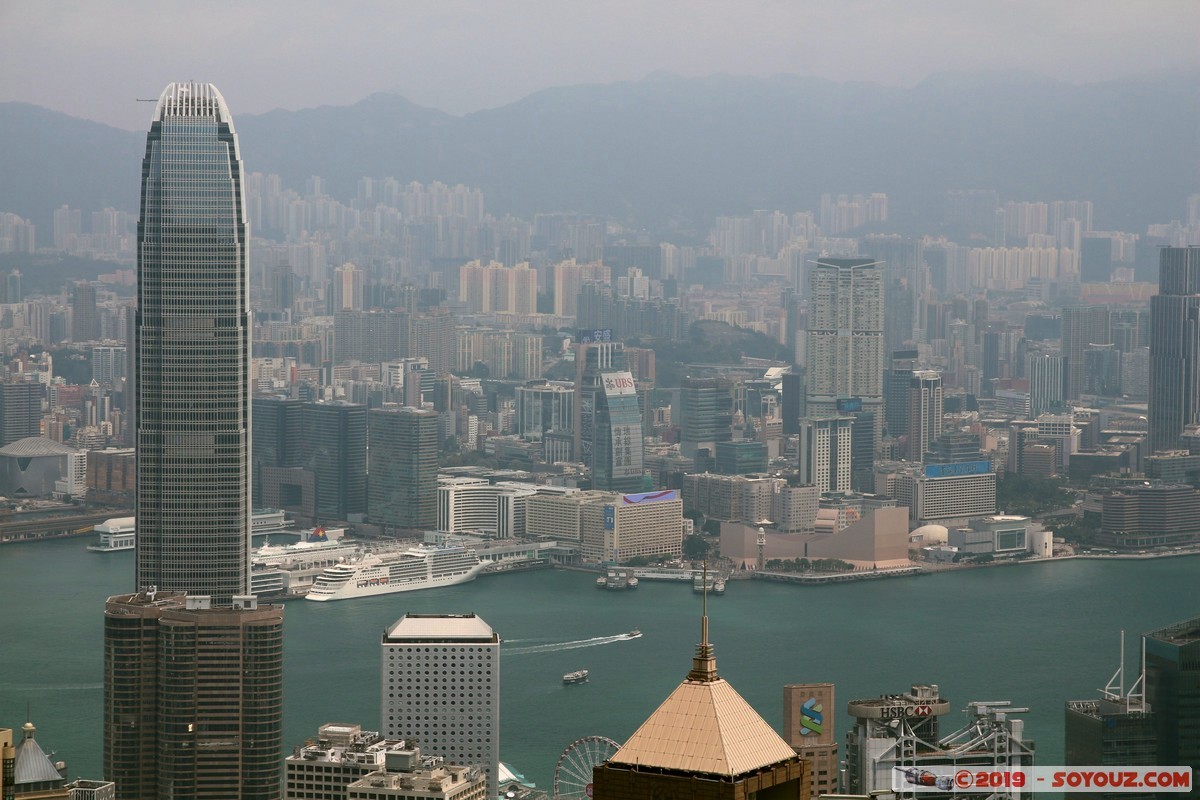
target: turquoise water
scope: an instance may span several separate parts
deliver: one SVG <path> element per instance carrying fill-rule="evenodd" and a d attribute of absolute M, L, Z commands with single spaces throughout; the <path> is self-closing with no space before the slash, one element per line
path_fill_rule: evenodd
<path fill-rule="evenodd" d="M 1070 561 L 822 587 L 732 581 L 725 596 L 709 599 L 711 630 L 720 672 L 772 725 L 781 726 L 784 683 L 827 681 L 837 683 L 838 739 L 844 742 L 846 701 L 906 690 L 913 683 L 937 683 L 956 710 L 971 700 L 1009 700 L 1032 709 L 1025 717 L 1027 733 L 1037 741 L 1039 764 L 1062 763 L 1063 701 L 1092 697 L 1116 669 L 1119 630 L 1129 631 L 1128 663 L 1132 667 L 1138 634 L 1200 613 L 1200 556 L 1148 561 Z M 359 722 L 372 729 L 379 724 L 379 640 L 384 629 L 405 611 L 431 613 L 478 612 L 502 635 L 502 759 L 547 788 L 560 751 L 576 738 L 595 733 L 623 741 L 685 676 L 699 632 L 700 601 L 687 585 L 644 582 L 636 592 L 599 592 L 587 573 L 541 571 L 491 577 L 458 587 L 333 603 L 289 602 L 286 615 L 285 750 L 311 736 L 323 721 Z M 41 745 L 67 761 L 72 776 L 100 777 L 103 603 L 106 596 L 131 589 L 133 554 L 91 554 L 78 539 L 0 546 L 0 725 L 20 728 L 29 703 Z M 589 668 L 589 683 L 563 687 L 562 673 Z M 613 641 L 611 636 L 636 628 L 645 634 L 640 639 Z"/>

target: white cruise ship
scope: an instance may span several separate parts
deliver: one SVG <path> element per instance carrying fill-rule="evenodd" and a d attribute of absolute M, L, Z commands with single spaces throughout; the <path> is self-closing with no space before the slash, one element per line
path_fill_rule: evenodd
<path fill-rule="evenodd" d="M 354 561 L 328 567 L 319 575 L 306 595 L 307 600 L 325 601 L 379 595 L 454 585 L 472 580 L 486 567 L 474 551 L 458 546 L 414 546 L 404 550 L 379 554 L 369 553 Z"/>

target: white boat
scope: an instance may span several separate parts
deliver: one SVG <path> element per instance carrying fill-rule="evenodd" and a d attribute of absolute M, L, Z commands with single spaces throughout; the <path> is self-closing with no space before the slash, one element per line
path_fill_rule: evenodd
<path fill-rule="evenodd" d="M 717 578 L 712 586 L 714 594 L 719 595 L 724 594 L 726 588 L 726 584 L 723 579 Z"/>
<path fill-rule="evenodd" d="M 366 553 L 353 560 L 328 567 L 318 576 L 306 596 L 307 600 L 324 601 L 363 597 L 455 585 L 472 580 L 484 569 L 485 565 L 474 551 L 456 545 L 439 547 L 415 546 L 394 552 L 380 553 Z"/>
<path fill-rule="evenodd" d="M 563 683 L 567 685 L 587 682 L 589 673 L 587 669 L 581 669 L 576 671 L 570 672 L 563 675 Z"/>
<path fill-rule="evenodd" d="M 110 518 L 92 528 L 98 536 L 97 543 L 87 546 L 88 551 L 99 552 L 115 552 L 135 549 L 136 523 L 135 517 Z"/>

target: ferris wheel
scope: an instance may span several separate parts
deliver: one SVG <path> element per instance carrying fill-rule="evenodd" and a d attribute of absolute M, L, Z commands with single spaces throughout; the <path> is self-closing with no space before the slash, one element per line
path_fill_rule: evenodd
<path fill-rule="evenodd" d="M 593 768 L 602 764 L 616 753 L 619 748 L 618 743 L 606 737 L 598 736 L 586 736 L 571 743 L 563 752 L 557 762 L 554 773 L 553 792 L 555 800 L 589 800 L 593 792 Z"/>

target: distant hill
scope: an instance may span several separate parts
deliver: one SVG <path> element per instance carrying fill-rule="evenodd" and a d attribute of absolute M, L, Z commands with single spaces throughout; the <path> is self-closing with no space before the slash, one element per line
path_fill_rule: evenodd
<path fill-rule="evenodd" d="M 237 116 L 236 122 L 247 170 L 283 175 L 285 184 L 299 189 L 310 174 L 325 177 L 331 194 L 349 200 L 361 175 L 466 184 L 484 188 L 488 209 L 498 214 L 575 209 L 657 229 L 674 220 L 702 228 L 717 214 L 740 214 L 755 208 L 815 209 L 821 193 L 888 192 L 896 228 L 914 232 L 935 230 L 941 218 L 941 193 L 948 188 L 995 188 L 1003 199 L 1094 199 L 1097 227 L 1141 231 L 1148 222 L 1180 219 L 1187 195 L 1200 191 L 1200 74 L 1160 73 L 1076 87 L 1019 72 L 936 75 L 910 90 L 789 76 L 758 78 L 723 76 L 689 79 L 659 74 L 637 82 L 564 87 L 541 91 L 512 104 L 459 117 L 416 105 L 396 95 L 376 94 L 354 105 Z M 106 203 L 134 210 L 144 134 L 129 133 L 24 104 L 0 104 L 0 128 L 14 157 L 0 160 L 0 209 L 32 217 L 49 236 L 49 213 L 62 202 L 87 209 Z"/>

